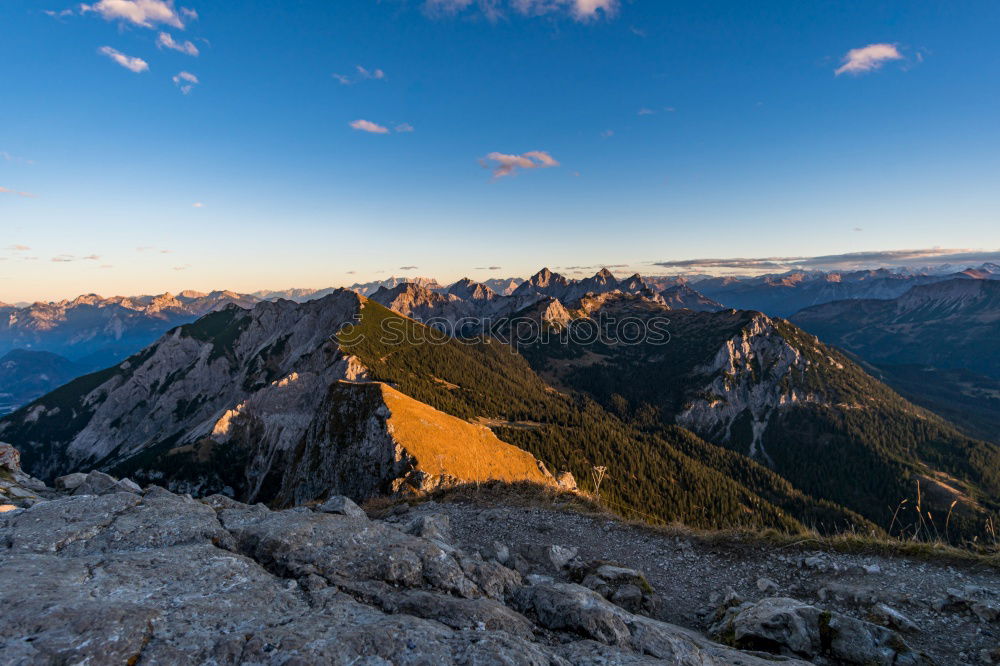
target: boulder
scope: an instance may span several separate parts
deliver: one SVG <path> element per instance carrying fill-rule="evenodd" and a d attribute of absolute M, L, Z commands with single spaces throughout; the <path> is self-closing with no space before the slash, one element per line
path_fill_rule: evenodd
<path fill-rule="evenodd" d="M 883 603 L 877 603 L 872 609 L 871 614 L 874 621 L 882 625 L 896 630 L 901 632 L 914 633 L 919 630 L 916 624 L 905 615 Z"/>
<path fill-rule="evenodd" d="M 359 506 L 346 496 L 336 495 L 331 497 L 321 504 L 315 507 L 315 510 L 324 513 L 343 515 L 351 518 L 362 519 L 367 519 L 367 514 Z"/>
<path fill-rule="evenodd" d="M 899 666 L 914 666 L 928 663 L 924 657 L 912 651 L 895 631 L 848 616 L 823 610 L 790 598 L 772 597 L 760 601 L 726 608 L 709 632 L 720 641 L 738 648 L 810 658 L 823 656 L 844 664 Z"/>
<path fill-rule="evenodd" d="M 559 572 L 568 567 L 578 553 L 578 549 L 574 547 L 558 545 L 549 545 L 533 543 L 520 545 L 518 552 L 529 564 L 548 572 Z"/>
<path fill-rule="evenodd" d="M 583 586 L 593 590 L 605 598 L 630 612 L 652 614 L 659 610 L 661 602 L 644 574 L 637 570 L 602 561 L 596 561 L 574 567 L 571 572 L 573 580 L 580 582 Z"/>
<path fill-rule="evenodd" d="M 20 455 L 19 451 L 9 444 L 0 442 L 0 469 L 4 469 L 12 473 L 21 471 L 20 462 Z"/>
<path fill-rule="evenodd" d="M 453 540 L 449 516 L 443 514 L 431 514 L 417 517 L 408 523 L 402 530 L 406 533 L 434 541 L 438 544 L 450 546 Z"/>
<path fill-rule="evenodd" d="M 73 491 L 73 495 L 101 495 L 126 492 L 128 493 L 141 494 L 143 489 L 137 484 L 128 478 L 118 480 L 107 474 L 94 470 L 87 474 L 85 479 Z"/>
<path fill-rule="evenodd" d="M 86 481 L 87 477 L 87 474 L 79 472 L 71 473 L 71 474 L 59 477 L 54 480 L 54 487 L 57 489 L 72 492 Z"/>

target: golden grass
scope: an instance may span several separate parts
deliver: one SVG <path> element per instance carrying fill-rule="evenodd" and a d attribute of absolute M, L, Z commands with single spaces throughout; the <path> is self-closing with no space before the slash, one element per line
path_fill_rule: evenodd
<path fill-rule="evenodd" d="M 553 482 L 539 468 L 537 461 L 530 453 L 502 441 L 488 428 L 456 418 L 413 399 L 382 383 L 383 398 L 391 413 L 387 423 L 392 435 L 407 452 L 415 458 L 419 469 L 431 475 L 445 475 L 469 482 L 504 481 L 508 482 L 527 481 L 543 484 Z"/>

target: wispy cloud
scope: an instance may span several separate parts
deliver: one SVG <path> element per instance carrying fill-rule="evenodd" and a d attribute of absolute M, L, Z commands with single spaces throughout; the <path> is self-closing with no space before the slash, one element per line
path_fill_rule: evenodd
<path fill-rule="evenodd" d="M 101 255 L 92 254 L 82 257 L 82 260 L 87 261 L 98 261 L 101 259 Z"/>
<path fill-rule="evenodd" d="M 191 267 L 190 264 L 184 264 L 186 265 L 176 266 L 171 270 L 178 271 L 183 271 L 188 269 Z"/>
<path fill-rule="evenodd" d="M 186 95 L 190 93 L 194 86 L 200 83 L 200 82 L 197 76 L 187 71 L 182 71 L 172 77 L 173 82 L 179 87 L 182 93 Z"/>
<path fill-rule="evenodd" d="M 13 190 L 5 187 L 0 187 L 0 194 L 15 194 L 15 195 L 27 198 L 37 198 L 37 195 L 29 192 Z"/>
<path fill-rule="evenodd" d="M 93 5 L 80 4 L 80 13 L 96 12 L 109 21 L 117 20 L 131 23 L 142 27 L 151 28 L 158 24 L 168 25 L 182 30 L 184 26 L 181 16 L 191 19 L 197 19 L 197 13 L 187 8 L 182 8 L 179 14 L 174 8 L 173 0 L 101 0 Z"/>
<path fill-rule="evenodd" d="M 511 175 L 518 169 L 529 169 L 547 168 L 559 166 L 559 162 L 546 152 L 542 151 L 530 151 L 519 155 L 507 154 L 496 152 L 489 153 L 480 163 L 486 168 L 493 168 L 493 178 L 497 179 Z"/>
<path fill-rule="evenodd" d="M 173 37 L 168 33 L 164 32 L 160 32 L 157 39 L 156 44 L 159 48 L 165 48 L 177 51 L 188 55 L 197 57 L 199 54 L 199 50 L 195 44 L 188 40 L 181 42 L 175 41 Z"/>
<path fill-rule="evenodd" d="M 615 131 L 611 129 L 608 129 L 601 132 L 600 136 L 605 139 L 610 138 L 615 135 Z"/>
<path fill-rule="evenodd" d="M 361 119 L 350 122 L 349 126 L 356 130 L 378 134 L 385 134 L 389 133 L 389 129 L 386 127 L 370 121 Z"/>
<path fill-rule="evenodd" d="M 401 266 L 398 270 L 405 271 L 410 271 L 417 270 L 419 266 Z"/>
<path fill-rule="evenodd" d="M 837 76 L 847 73 L 856 75 L 880 69 L 886 62 L 904 59 L 895 44 L 883 43 L 876 43 L 859 48 L 849 50 L 843 58 L 842 65 L 834 71 Z"/>
<path fill-rule="evenodd" d="M 759 273 L 798 270 L 864 270 L 885 267 L 911 267 L 915 268 L 953 266 L 958 270 L 969 265 L 1000 261 L 1000 250 L 990 251 L 967 249 L 948 249 L 935 248 L 927 249 L 859 252 L 834 255 L 806 256 L 777 256 L 753 258 L 712 258 L 660 261 L 653 262 L 654 266 L 692 272 L 735 271 Z"/>
<path fill-rule="evenodd" d="M 415 128 L 411 124 L 407 123 L 401 123 L 397 125 L 394 128 L 397 133 L 407 133 L 414 132 Z"/>
<path fill-rule="evenodd" d="M 62 18 L 74 15 L 73 9 L 69 8 L 68 9 L 58 10 L 43 10 L 43 13 L 51 17 L 56 18 Z"/>
<path fill-rule="evenodd" d="M 642 116 L 649 115 L 653 115 L 657 112 L 653 110 L 648 108 L 641 108 L 637 113 L 637 115 Z"/>
<path fill-rule="evenodd" d="M 18 252 L 30 251 L 31 248 L 29 246 L 18 244 L 14 244 L 5 248 L 9 251 Z"/>
<path fill-rule="evenodd" d="M 197 208 L 203 208 L 205 204 L 201 202 L 196 202 L 192 204 L 192 207 Z"/>
<path fill-rule="evenodd" d="M 356 65 L 356 70 L 360 78 L 365 79 L 370 79 L 381 80 L 385 79 L 385 72 L 381 69 L 375 69 L 371 71 L 360 65 Z"/>
<path fill-rule="evenodd" d="M 97 52 L 108 57 L 123 67 L 135 73 L 140 73 L 149 70 L 148 63 L 143 59 L 126 55 L 109 46 L 103 46 Z"/>
<path fill-rule="evenodd" d="M 334 73 L 331 76 L 343 85 L 350 85 L 358 81 L 365 80 L 386 80 L 386 73 L 381 69 L 370 70 L 360 65 L 355 65 L 356 76 L 355 78 L 344 74 Z"/>
<path fill-rule="evenodd" d="M 17 156 L 5 151 L 0 151 L 0 159 L 6 162 L 22 164 L 33 165 L 35 161 Z"/>
<path fill-rule="evenodd" d="M 525 16 L 538 16 L 555 13 L 567 14 L 578 21 L 588 21 L 600 16 L 610 17 L 617 12 L 620 0 L 425 0 L 424 8 L 431 15 L 452 15 L 459 14 L 471 9 L 477 11 L 489 20 L 494 21 L 501 19 L 509 12 Z"/>
<path fill-rule="evenodd" d="M 63 254 L 58 256 L 52 257 L 50 261 L 56 263 L 67 263 L 72 262 L 77 259 L 72 255 Z"/>

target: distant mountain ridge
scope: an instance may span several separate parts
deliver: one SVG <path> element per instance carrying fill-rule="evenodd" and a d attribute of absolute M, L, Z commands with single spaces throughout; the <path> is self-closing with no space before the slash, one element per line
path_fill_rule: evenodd
<path fill-rule="evenodd" d="M 870 362 L 878 363 L 927 365 L 945 368 L 970 370 L 1000 379 L 1000 348 L 996 345 L 1000 337 L 1000 281 L 959 278 L 913 288 L 895 299 L 838 301 L 803 310 L 792 317 L 792 321 L 827 341 L 857 354 Z"/>
<path fill-rule="evenodd" d="M 706 296 L 731 308 L 755 310 L 774 316 L 788 317 L 805 308 L 840 300 L 897 298 L 914 287 L 946 281 L 957 278 L 977 280 L 1000 280 L 1000 266 L 987 263 L 979 267 L 948 273 L 923 272 L 883 269 L 856 271 L 812 272 L 802 271 L 751 277 L 715 277 L 693 280 L 688 283 Z"/>

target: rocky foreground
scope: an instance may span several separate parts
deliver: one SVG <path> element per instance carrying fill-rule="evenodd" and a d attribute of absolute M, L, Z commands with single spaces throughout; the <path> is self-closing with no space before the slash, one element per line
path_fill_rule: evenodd
<path fill-rule="evenodd" d="M 375 521 L 348 499 L 337 495 L 318 505 L 277 511 L 216 495 L 199 500 L 95 473 L 63 476 L 52 490 L 16 470 L 16 457 L 8 454 L 0 491 L 14 502 L 0 507 L 0 662 L 15 664 L 229 663 L 268 664 L 680 664 L 692 665 L 997 663 L 1000 576 L 995 570 L 967 571 L 900 560 L 865 561 L 852 556 L 743 549 L 741 557 L 730 548 L 549 508 L 483 507 L 468 503 L 402 505 Z M 824 591 L 815 601 L 807 580 L 824 581 Z M 883 582 L 863 590 L 849 583 L 856 578 Z M 908 582 L 926 599 L 909 595 Z M 770 578 L 754 574 L 772 569 Z"/>

